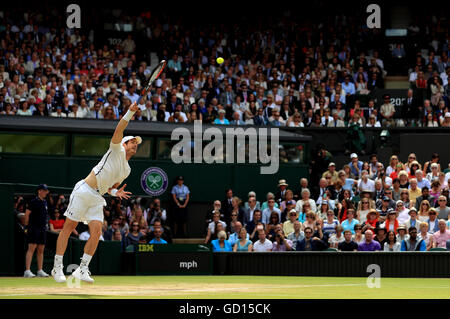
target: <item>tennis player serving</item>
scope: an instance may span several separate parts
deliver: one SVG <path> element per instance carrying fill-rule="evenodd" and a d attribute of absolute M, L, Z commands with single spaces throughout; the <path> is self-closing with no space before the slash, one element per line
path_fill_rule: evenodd
<path fill-rule="evenodd" d="M 53 269 L 51 273 L 56 282 L 65 282 L 66 278 L 63 271 L 63 258 L 67 245 L 69 236 L 78 224 L 78 222 L 83 222 L 88 225 L 89 229 L 90 237 L 84 248 L 84 254 L 81 260 L 81 264 L 72 274 L 75 278 L 92 283 L 94 280 L 90 277 L 89 266 L 90 261 L 96 250 L 102 232 L 103 218 L 103 208 L 106 204 L 106 200 L 101 196 L 106 193 L 119 198 L 128 199 L 131 193 L 125 190 L 126 184 L 119 188 L 119 186 L 129 175 L 131 170 L 128 161 L 136 154 L 138 145 L 143 141 L 140 136 L 129 136 L 123 137 L 123 133 L 133 115 L 138 109 L 137 103 L 133 103 L 119 122 L 110 143 L 110 147 L 101 160 L 93 169 L 87 177 L 76 184 L 72 192 L 68 206 L 64 215 L 67 217 L 63 228 L 58 237 Z"/>

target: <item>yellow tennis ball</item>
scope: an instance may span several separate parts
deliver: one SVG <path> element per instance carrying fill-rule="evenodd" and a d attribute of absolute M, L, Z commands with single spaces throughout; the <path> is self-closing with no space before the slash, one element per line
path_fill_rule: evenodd
<path fill-rule="evenodd" d="M 220 58 L 216 58 L 218 59 L 216 60 L 218 64 L 220 64 L 224 63 L 224 59 L 222 57 L 218 57 Z"/>

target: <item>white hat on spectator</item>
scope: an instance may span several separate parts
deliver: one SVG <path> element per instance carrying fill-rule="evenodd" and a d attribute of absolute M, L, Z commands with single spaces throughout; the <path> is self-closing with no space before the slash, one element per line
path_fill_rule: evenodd
<path fill-rule="evenodd" d="M 358 155 L 356 153 L 352 153 L 350 156 L 351 159 L 356 158 L 358 158 Z"/>

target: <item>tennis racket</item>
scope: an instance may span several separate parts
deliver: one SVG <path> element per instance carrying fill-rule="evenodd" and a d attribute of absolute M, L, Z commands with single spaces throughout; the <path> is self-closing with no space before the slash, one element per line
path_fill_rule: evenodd
<path fill-rule="evenodd" d="M 147 95 L 148 91 L 149 91 L 151 86 L 156 79 L 161 75 L 167 64 L 166 60 L 162 60 L 154 70 L 144 85 L 139 98 L 137 102 L 137 104 L 139 104 L 142 98 Z"/>

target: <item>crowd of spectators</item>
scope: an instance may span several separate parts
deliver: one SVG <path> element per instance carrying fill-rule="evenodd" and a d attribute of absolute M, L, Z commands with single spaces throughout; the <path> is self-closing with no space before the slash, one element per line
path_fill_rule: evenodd
<path fill-rule="evenodd" d="M 348 163 L 339 169 L 329 158 L 313 170 L 318 170 L 320 178 L 301 178 L 298 186 L 290 186 L 285 179 L 279 181 L 277 190 L 266 194 L 263 199 L 252 190 L 244 201 L 234 195 L 232 189 L 227 189 L 225 199 L 214 201 L 213 207 L 205 213 L 205 243 L 210 243 L 215 251 L 303 251 L 332 249 L 343 250 L 382 250 L 386 251 L 409 250 L 428 250 L 437 248 L 450 249 L 450 199 L 449 194 L 450 168 L 440 163 L 439 154 L 433 153 L 429 161 L 422 164 L 418 162 L 413 152 L 402 163 L 397 155 L 392 155 L 389 162 L 383 165 L 374 153 L 366 163 L 358 159 L 358 154 L 352 153 Z M 178 213 L 170 204 L 170 200 L 162 204 L 160 199 L 136 198 L 124 201 L 109 196 L 104 211 L 103 234 L 101 240 L 121 242 L 122 250 L 132 250 L 135 243 L 152 243 L 169 244 L 173 242 L 172 238 L 180 236 L 172 231 Z M 62 229 L 65 219 L 63 215 L 68 205 L 67 196 L 50 193 L 47 198 L 48 212 L 47 231 L 58 233 Z M 29 199 L 19 196 L 15 199 L 15 211 L 17 222 L 23 229 L 26 204 Z M 71 235 L 81 240 L 89 239 L 89 228 L 81 222 Z M 189 214 L 199 214 L 192 209 Z"/>
<path fill-rule="evenodd" d="M 263 203 L 252 190 L 244 202 L 234 195 L 232 189 L 226 190 L 226 197 L 223 201 L 215 200 L 213 209 L 206 214 L 207 232 L 205 243 L 211 243 L 215 251 L 316 251 L 325 250 L 354 251 L 428 251 L 432 249 L 450 250 L 450 200 L 449 195 L 450 167 L 441 167 L 438 154 L 433 154 L 430 161 L 420 165 L 413 153 L 402 163 L 396 155 L 392 155 L 387 166 L 380 162 L 375 154 L 370 156 L 370 162 L 360 161 L 356 153 L 350 155 L 349 163 L 338 169 L 335 163 L 328 161 L 327 168 L 321 170 L 318 183 L 311 183 L 306 177 L 300 180 L 298 187 L 290 187 L 286 180 L 280 179 L 277 192 L 268 192 Z"/>
<path fill-rule="evenodd" d="M 293 17 L 284 17 L 275 23 L 252 25 L 241 31 L 242 26 L 224 24 L 204 30 L 201 26 L 184 26 L 183 21 L 169 23 L 156 17 L 151 19 L 144 15 L 133 18 L 135 29 L 146 36 L 145 46 L 151 45 L 159 60 L 168 60 L 167 68 L 148 95 L 141 102 L 133 120 L 181 123 L 200 120 L 204 123 L 243 125 L 266 125 L 296 127 L 342 127 L 354 125 L 363 127 L 398 126 L 450 126 L 448 74 L 449 76 L 448 55 L 450 46 L 447 25 L 434 20 L 425 25 L 411 24 L 410 36 L 425 38 L 415 49 L 396 48 L 390 53 L 383 43 L 384 36 L 379 29 L 369 29 L 355 18 L 337 15 L 313 26 L 299 22 Z M 136 33 L 131 33 L 121 43 L 113 45 L 95 40 L 87 29 L 68 29 L 37 13 L 27 12 L 21 15 L 5 15 L 0 21 L 0 113 L 8 115 L 105 119 L 118 120 L 126 112 L 130 104 L 137 101 L 142 86 L 151 71 L 149 60 L 136 53 L 143 44 L 136 40 Z M 388 96 L 382 101 L 375 101 L 373 92 L 384 87 L 384 78 L 391 71 L 385 67 L 385 59 L 391 59 L 391 53 L 395 56 L 418 55 L 410 70 L 411 91 L 405 94 L 405 102 L 400 106 L 392 104 Z M 224 57 L 225 63 L 218 65 L 216 57 Z"/>

